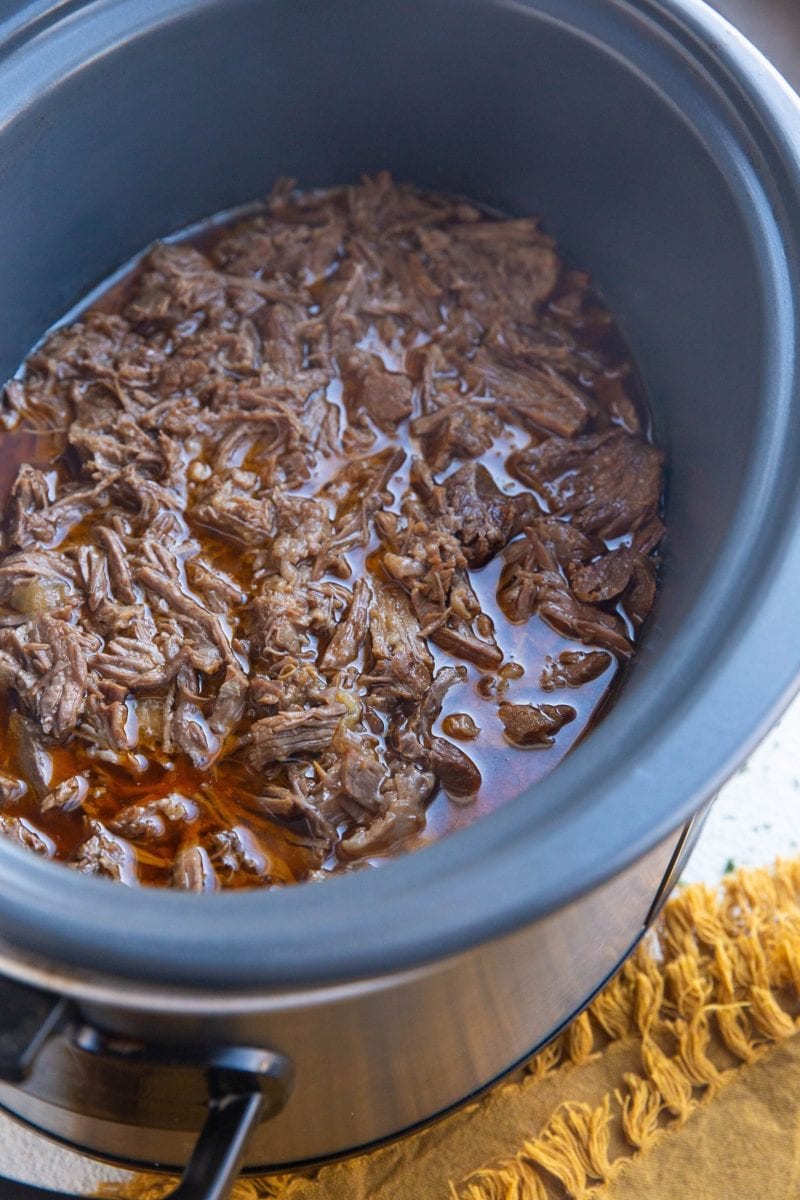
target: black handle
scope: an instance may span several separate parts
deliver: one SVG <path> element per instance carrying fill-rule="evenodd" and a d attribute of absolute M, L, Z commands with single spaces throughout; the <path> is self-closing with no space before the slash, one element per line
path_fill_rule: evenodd
<path fill-rule="evenodd" d="M 180 1182 L 164 1200 L 227 1200 L 238 1175 L 250 1135 L 260 1123 L 264 1106 L 264 1098 L 260 1090 L 246 1094 L 228 1096 L 210 1103 L 208 1115 Z M 79 1200 L 70 1194 L 45 1189 L 0 1177 L 0 1200 Z"/>
<path fill-rule="evenodd" d="M 65 998 L 5 979 L 0 976 L 0 1080 L 13 1084 L 22 1082 L 28 1075 L 36 1057 L 46 1042 L 70 1021 L 71 1006 Z"/>
<path fill-rule="evenodd" d="M 0 1079 L 13 1084 L 25 1080 L 41 1047 L 56 1033 L 69 1032 L 73 1045 L 87 1053 L 146 1067 L 198 1069 L 206 1076 L 209 1095 L 207 1116 L 180 1182 L 165 1200 L 227 1200 L 242 1164 L 250 1136 L 262 1121 L 273 1116 L 283 1108 L 292 1085 L 292 1067 L 283 1055 L 261 1048 L 235 1046 L 213 1047 L 166 1047 L 122 1041 L 78 1021 L 73 1007 L 63 998 L 0 978 Z M 70 1195 L 0 1177 L 0 1200 L 78 1200 Z"/>

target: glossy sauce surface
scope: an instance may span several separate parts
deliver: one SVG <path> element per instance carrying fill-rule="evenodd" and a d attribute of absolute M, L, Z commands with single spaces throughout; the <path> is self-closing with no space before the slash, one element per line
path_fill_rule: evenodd
<path fill-rule="evenodd" d="M 484 566 L 469 571 L 482 611 L 491 618 L 504 661 L 498 670 L 488 672 L 467 661 L 464 679 L 450 689 L 432 730 L 461 747 L 479 769 L 483 783 L 476 795 L 457 797 L 439 788 L 428 807 L 426 828 L 387 850 L 411 849 L 473 823 L 549 773 L 587 731 L 619 680 L 621 664 L 611 655 L 607 669 L 581 687 L 551 687 L 545 669 L 565 651 L 586 652 L 587 645 L 565 638 L 535 613 L 523 624 L 510 622 L 497 602 L 498 581 L 505 562 L 499 553 Z M 51 788 L 81 772 L 91 772 L 90 797 L 74 811 L 41 810 L 32 791 L 3 810 L 23 818 L 52 843 L 53 856 L 70 861 L 85 838 L 87 817 L 111 824 L 123 806 L 179 794 L 197 803 L 192 837 L 201 845 L 208 831 L 222 826 L 237 830 L 254 858 L 265 857 L 264 873 L 276 885 L 347 865 L 331 854 L 323 863 L 307 843 L 303 820 L 275 820 L 257 800 L 262 780 L 235 743 L 250 722 L 246 719 L 230 735 L 230 751 L 206 768 L 195 766 L 184 754 L 161 755 L 153 748 L 131 755 L 129 762 L 104 762 L 74 739 L 47 748 L 52 761 Z M 78 478 L 78 464 L 64 431 L 43 432 L 21 427 L 1 434 L 0 499 L 5 505 L 20 463 L 29 463 L 62 479 Z M 571 330 L 583 348 L 608 362 L 607 381 L 615 388 L 624 377 L 624 390 L 646 431 L 649 423 L 627 350 L 606 309 L 590 294 Z M 511 745 L 497 716 L 500 703 L 571 706 L 575 717 L 561 728 L 552 745 L 526 749 Z M 189 520 L 190 534 L 201 547 L 201 556 L 249 594 L 260 567 L 259 550 Z M 161 835 L 146 844 L 134 839 L 137 879 L 143 883 L 167 883 L 185 829 L 165 823 Z M 532 430 L 507 425 L 491 447 L 474 460 L 485 467 L 503 493 L 514 496 L 526 490 L 507 467 L 509 455 L 530 445 Z M 391 435 L 375 429 L 369 455 L 400 445 L 406 453 L 405 465 L 388 483 L 385 510 L 399 513 L 408 485 L 408 463 L 424 449 L 405 421 Z M 330 484 L 336 475 L 359 458 L 356 453 L 329 453 L 318 456 L 312 476 L 293 493 L 322 499 L 341 518 L 343 502 Z M 19 776 L 24 755 L 13 693 L 0 694 L 0 770 Z M 358 345 L 380 359 L 388 372 L 404 371 L 414 380 L 418 345 L 384 342 L 378 319 Z M 362 576 L 390 582 L 381 555 L 381 541 L 373 527 L 368 544 L 348 551 L 349 586 Z M 141 267 L 137 266 L 92 301 L 92 311 L 114 314 L 123 311 L 136 287 Z M 91 513 L 52 542 L 61 551 L 91 539 L 93 523 L 103 521 L 103 513 Z M 214 225 L 182 239 L 210 254 L 231 227 Z M 325 399 L 346 417 L 346 397 L 351 384 L 345 372 L 327 386 Z M 337 281 L 335 275 L 314 284 L 307 318 L 312 321 Z M 257 474 L 263 464 L 258 439 L 243 451 L 239 468 Z M 570 274 L 566 272 L 549 305 L 557 315 L 562 292 L 569 303 Z M 243 667 L 249 663 L 250 644 L 241 636 L 231 642 Z M 252 872 L 232 872 L 225 886 L 253 886 Z M 199 485 L 210 467 L 201 454 L 190 454 Z M 437 668 L 457 660 L 429 643 Z M 352 666 L 353 679 L 366 668 L 364 647 Z M 145 710 L 130 701 L 130 722 L 142 722 Z M 188 597 L 196 598 L 183 571 L 180 585 Z M 341 583 L 337 575 L 323 575 L 322 582 Z M 383 856 L 375 853 L 365 861 L 378 865 Z"/>

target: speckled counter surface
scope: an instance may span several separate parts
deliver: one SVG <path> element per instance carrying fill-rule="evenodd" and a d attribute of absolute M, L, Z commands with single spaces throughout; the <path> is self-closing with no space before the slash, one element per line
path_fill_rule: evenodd
<path fill-rule="evenodd" d="M 776 858 L 800 854 L 800 702 L 798 698 L 754 754 L 721 791 L 683 875 L 683 880 L 714 882 L 734 867 L 767 864 Z M 45 1187 L 63 1189 L 90 1196 L 101 1182 L 130 1177 L 126 1173 L 114 1170 L 65 1150 L 0 1115 L 0 1173 Z M 715 0 L 714 5 L 753 39 L 796 86 L 800 86 L 800 0 Z"/>
<path fill-rule="evenodd" d="M 777 858 L 800 855 L 800 701 L 796 701 L 748 761 L 732 778 L 721 792 L 708 817 L 696 847 L 684 871 L 682 880 L 714 882 L 734 867 L 765 865 Z"/>

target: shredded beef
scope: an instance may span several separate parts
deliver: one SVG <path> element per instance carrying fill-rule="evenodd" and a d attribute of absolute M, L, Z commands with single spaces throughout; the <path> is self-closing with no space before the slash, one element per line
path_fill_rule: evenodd
<path fill-rule="evenodd" d="M 323 654 L 320 664 L 323 670 L 330 671 L 345 667 L 355 659 L 366 638 L 369 626 L 369 608 L 372 597 L 369 585 L 362 579 L 356 582 L 347 612 L 341 621 L 336 624 L 334 633 Z"/>
<path fill-rule="evenodd" d="M 574 720 L 577 715 L 576 710 L 568 705 L 550 705 L 512 704 L 502 703 L 499 708 L 499 715 L 504 727 L 506 737 L 512 744 L 524 747 L 542 748 L 552 746 L 555 736 L 564 725 Z"/>
<path fill-rule="evenodd" d="M 505 554 L 505 565 L 501 574 L 497 593 L 498 603 L 510 621 L 523 622 L 536 613 L 563 636 L 603 647 L 624 658 L 630 655 L 633 649 L 624 623 L 620 616 L 595 604 L 582 603 L 575 597 L 563 568 L 564 560 L 557 557 L 558 546 L 548 537 L 548 524 L 535 522 L 525 530 L 523 538 L 513 543 Z"/>
<path fill-rule="evenodd" d="M 87 795 L 89 788 L 89 783 L 87 775 L 77 775 L 64 780 L 51 792 L 40 801 L 40 808 L 42 812 L 55 808 L 63 812 L 70 812 L 80 807 Z"/>
<path fill-rule="evenodd" d="M 198 844 L 181 846 L 176 853 L 171 875 L 172 885 L 176 888 L 198 892 L 213 891 L 218 887 L 217 878 L 207 850 Z"/>
<path fill-rule="evenodd" d="M 248 758 L 257 769 L 261 769 L 271 763 L 284 762 L 299 755 L 318 754 L 330 745 L 339 723 L 347 712 L 346 706 L 339 702 L 318 707 L 278 713 L 255 722 L 246 736 Z"/>
<path fill-rule="evenodd" d="M 7 752 L 0 759 L 0 832 L 39 854 L 62 859 L 80 872 L 201 892 L 314 878 L 424 842 L 428 807 L 436 796 L 436 829 L 463 822 L 451 804 L 495 803 L 525 786 L 523 757 L 508 746 L 551 748 L 575 709 L 531 702 L 530 681 L 544 691 L 608 681 L 630 653 L 655 599 L 663 455 L 645 438 L 630 367 L 584 273 L 563 266 L 553 243 L 530 217 L 500 221 L 465 201 L 395 185 L 386 173 L 349 187 L 304 193 L 281 181 L 262 210 L 189 241 L 154 245 L 119 286 L 42 342 L 4 390 L 9 459 L 19 467 L 8 486 L 0 540 L 0 720 Z"/>
<path fill-rule="evenodd" d="M 612 664 L 613 658 L 607 651 L 562 651 L 555 660 L 548 656 L 539 678 L 539 686 L 545 691 L 552 691 L 558 688 L 568 687 L 579 687 L 594 680 L 604 673 Z"/>
<path fill-rule="evenodd" d="M 569 440 L 553 437 L 530 449 L 513 455 L 509 467 L 519 479 L 545 496 L 554 514 L 571 517 L 583 531 L 605 538 L 614 538 L 640 530 L 657 515 L 662 489 L 663 454 L 648 442 L 619 430 L 611 430 L 603 433 L 586 435 Z"/>
<path fill-rule="evenodd" d="M 561 437 L 573 437 L 586 427 L 592 412 L 592 405 L 580 389 L 566 380 L 551 365 L 535 366 L 521 362 L 510 366 L 481 351 L 475 365 L 481 371 L 487 392 L 496 400 L 501 411 L 511 419 Z"/>
<path fill-rule="evenodd" d="M 420 438 L 424 457 L 433 472 L 442 472 L 455 460 L 477 458 L 491 447 L 503 428 L 502 422 L 492 410 L 480 407 L 474 402 L 460 402 L 455 399 L 450 405 L 418 418 L 411 425 L 411 433 Z"/>
<path fill-rule="evenodd" d="M 29 819 L 12 814 L 0 814 L 0 833 L 24 848 L 44 857 L 52 857 L 54 853 L 54 848 L 53 844 L 42 831 L 36 828 Z"/>
<path fill-rule="evenodd" d="M 0 772 L 0 806 L 4 806 L 19 800 L 24 796 L 27 790 L 27 784 L 22 780 L 5 772 Z"/>

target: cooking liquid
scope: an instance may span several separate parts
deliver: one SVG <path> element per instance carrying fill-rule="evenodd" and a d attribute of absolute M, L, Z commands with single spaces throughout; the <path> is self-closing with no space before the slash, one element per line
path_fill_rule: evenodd
<path fill-rule="evenodd" d="M 440 788 L 427 809 L 427 825 L 419 834 L 369 862 L 375 866 L 398 851 L 416 848 L 475 822 L 547 775 L 588 731 L 619 681 L 620 665 L 613 657 L 605 673 L 580 687 L 545 691 L 538 682 L 547 659 L 569 650 L 587 650 L 586 646 L 562 637 L 536 615 L 524 624 L 511 624 L 496 603 L 496 589 L 503 562 L 500 554 L 484 567 L 469 573 L 484 612 L 490 616 L 505 660 L 496 673 L 488 673 L 466 661 L 467 678 L 449 690 L 433 732 L 448 737 L 446 722 L 452 714 L 467 714 L 480 732 L 474 740 L 451 739 L 469 755 L 481 772 L 484 785 L 470 800 L 451 798 Z M 240 831 L 256 856 L 263 851 L 273 883 L 298 881 L 321 864 L 304 842 L 305 822 L 278 822 L 263 811 L 256 797 L 263 781 L 233 748 L 204 771 L 180 753 L 168 758 L 134 752 L 127 766 L 103 761 L 88 751 L 84 743 L 75 739 L 49 750 L 53 765 L 51 787 L 83 770 L 91 773 L 91 793 L 81 808 L 74 812 L 40 811 L 33 791 L 3 810 L 25 817 L 54 844 L 56 858 L 68 860 L 86 837 L 86 816 L 109 823 L 123 807 L 173 794 L 199 798 L 200 815 L 191 830 L 202 844 L 205 833 L 223 827 Z M 20 464 L 24 462 L 74 478 L 79 470 L 64 434 L 21 429 L 3 433 L 0 461 L 0 501 L 4 506 Z M 552 747 L 523 749 L 507 742 L 497 709 L 500 703 L 569 704 L 576 717 L 560 730 Z M 192 535 L 200 544 L 203 560 L 220 568 L 248 594 L 254 550 L 190 522 Z M 167 884 L 177 848 L 186 837 L 185 826 L 165 822 L 165 837 L 134 845 L 140 883 Z M 628 365 L 628 352 L 606 309 L 597 300 L 585 307 L 580 338 L 587 348 L 600 350 L 616 366 L 609 378 Z M 503 434 L 479 460 L 508 495 L 524 490 L 504 465 L 511 451 L 529 444 L 530 433 L 506 426 Z M 130 299 L 140 268 L 136 264 L 125 274 L 118 273 L 106 289 L 96 289 L 88 303 L 72 311 L 60 324 L 74 321 L 85 309 L 119 313 Z M 399 443 L 406 449 L 407 461 L 388 485 L 395 501 L 387 507 L 400 511 L 411 455 L 421 456 L 420 446 L 405 422 L 392 438 L 379 432 L 369 455 Z M 14 722 L 15 696 L 0 694 L 0 769 L 21 776 Z M 313 478 L 298 493 L 319 498 L 337 471 L 358 456 L 319 455 Z M 382 573 L 375 534 L 368 546 L 347 553 L 352 570 L 347 587 L 364 574 Z M 216 222 L 191 229 L 179 238 L 207 252 L 230 228 Z M 376 330 L 371 330 L 365 347 L 380 356 L 388 370 L 404 369 L 403 347 L 384 345 Z M 105 520 L 102 511 L 85 518 L 53 544 L 63 548 L 84 542 L 92 526 Z M 636 406 L 645 432 L 650 427 L 634 371 L 627 369 L 625 389 Z M 330 384 L 326 398 L 342 409 L 346 378 Z M 228 887 L 253 887 L 253 876 L 240 872 L 225 880 Z M 429 643 L 437 667 L 462 662 Z M 258 451 L 245 453 L 241 468 L 258 472 Z M 324 865 L 326 870 L 348 868 L 332 856 Z M 248 645 L 234 640 L 234 649 L 246 661 Z M 130 719 L 136 721 L 135 704 L 129 701 Z M 315 284 L 319 301 L 327 284 Z M 242 721 L 244 732 L 253 714 Z"/>

